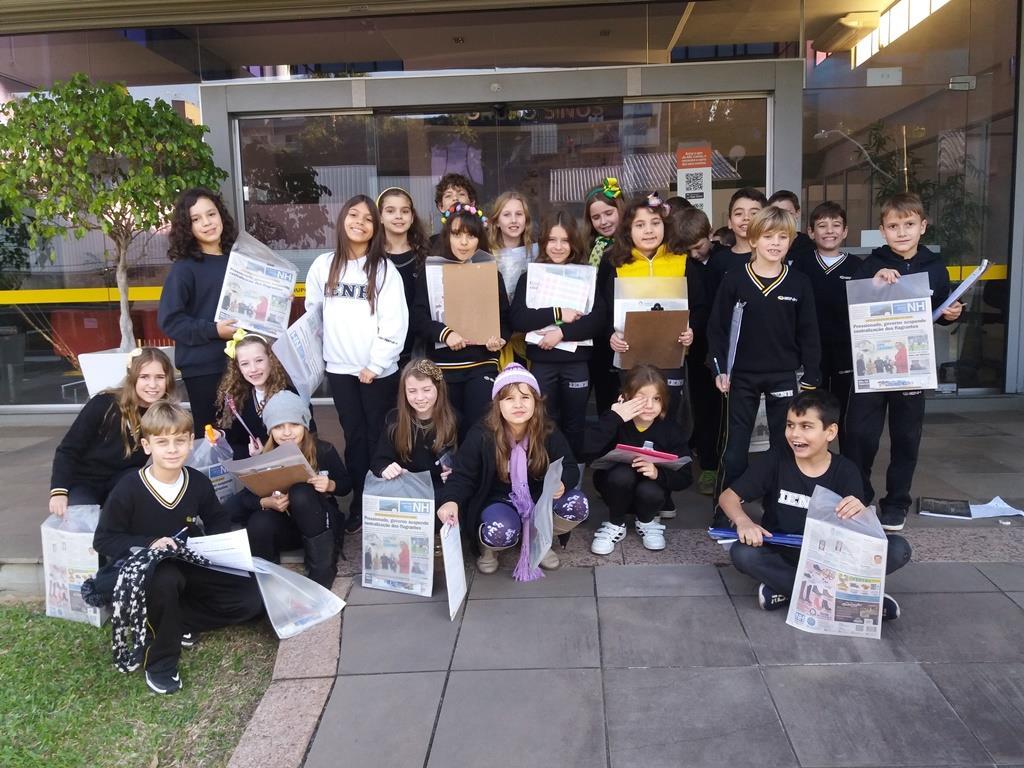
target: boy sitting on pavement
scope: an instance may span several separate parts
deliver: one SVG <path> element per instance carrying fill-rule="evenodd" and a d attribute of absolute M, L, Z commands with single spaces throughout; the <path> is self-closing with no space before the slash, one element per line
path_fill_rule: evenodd
<path fill-rule="evenodd" d="M 848 458 L 829 452 L 829 444 L 838 434 L 839 401 L 828 392 L 818 390 L 799 394 L 791 403 L 787 414 L 785 446 L 770 451 L 751 464 L 745 473 L 720 495 L 719 504 L 737 530 L 738 541 L 729 550 L 736 569 L 760 582 L 757 593 L 759 606 L 764 610 L 774 610 L 786 606 L 793 591 L 800 550 L 771 544 L 772 532 L 802 535 L 813 488 L 819 485 L 843 497 L 836 510 L 838 518 L 848 519 L 864 511 L 863 487 L 858 468 Z M 888 537 L 886 572 L 891 573 L 909 563 L 912 550 L 904 538 L 894 535 Z M 744 512 L 742 504 L 761 497 L 764 513 L 759 525 Z M 890 620 L 900 617 L 899 605 L 890 595 L 884 595 L 882 619 Z"/>

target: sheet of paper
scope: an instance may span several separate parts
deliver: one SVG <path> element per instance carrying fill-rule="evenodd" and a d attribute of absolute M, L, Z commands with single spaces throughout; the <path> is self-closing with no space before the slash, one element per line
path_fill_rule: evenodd
<path fill-rule="evenodd" d="M 745 302 L 737 302 L 734 307 L 731 318 L 727 355 L 726 366 L 724 373 L 731 375 L 732 369 L 734 364 L 740 336 Z M 715 365 L 720 367 L 720 361 L 715 360 Z M 720 370 L 715 373 L 724 372 Z"/>
<path fill-rule="evenodd" d="M 932 313 L 933 322 L 939 320 L 943 312 L 969 290 L 973 285 L 983 274 L 989 268 L 989 260 L 983 259 L 978 267 L 958 286 L 952 291 L 945 301 L 940 304 Z"/>
<path fill-rule="evenodd" d="M 537 309 L 556 307 L 574 309 L 585 314 L 592 310 L 596 285 L 596 268 L 590 265 L 533 263 L 527 267 L 526 303 L 528 308 Z"/>
<path fill-rule="evenodd" d="M 187 547 L 196 553 L 205 557 L 214 565 L 224 568 L 250 572 L 255 570 L 246 530 L 240 529 L 232 532 L 189 538 L 187 542 Z"/>
<path fill-rule="evenodd" d="M 527 344 L 532 344 L 537 345 L 548 331 L 553 330 L 556 326 L 552 325 L 535 331 L 531 331 L 525 334 L 525 340 Z M 570 352 L 575 352 L 580 345 L 593 346 L 592 340 L 581 342 L 564 341 L 555 345 L 555 348 Z"/>
<path fill-rule="evenodd" d="M 984 504 L 971 504 L 970 506 L 972 519 L 986 518 L 1006 516 L 1024 516 L 1024 512 L 1009 505 L 1001 497 L 997 496 L 989 502 Z"/>
<path fill-rule="evenodd" d="M 452 525 L 447 524 L 442 527 L 440 533 L 445 573 L 450 619 L 454 619 L 467 593 L 467 587 L 460 528 L 459 523 Z"/>
<path fill-rule="evenodd" d="M 533 568 L 539 567 L 539 562 L 551 547 L 553 540 L 553 506 L 554 494 L 561 482 L 563 458 L 559 458 L 549 465 L 544 481 L 542 493 L 534 508 L 530 545 L 530 563 Z"/>

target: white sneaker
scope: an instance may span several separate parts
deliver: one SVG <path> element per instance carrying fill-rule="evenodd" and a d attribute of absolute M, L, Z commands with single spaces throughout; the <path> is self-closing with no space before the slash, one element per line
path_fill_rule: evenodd
<path fill-rule="evenodd" d="M 666 527 L 656 520 L 647 523 L 643 523 L 638 520 L 636 522 L 636 532 L 642 539 L 643 545 L 646 549 L 654 551 L 663 550 L 666 545 L 664 533 Z"/>
<path fill-rule="evenodd" d="M 540 567 L 545 570 L 554 570 L 559 568 L 560 564 L 560 558 L 553 548 L 549 548 L 548 550 L 538 563 Z"/>
<path fill-rule="evenodd" d="M 610 522 L 603 522 L 599 529 L 595 532 L 591 547 L 592 553 L 600 555 L 607 555 L 613 553 L 616 543 L 622 541 L 625 537 L 627 533 L 627 529 L 625 525 L 616 525 Z"/>

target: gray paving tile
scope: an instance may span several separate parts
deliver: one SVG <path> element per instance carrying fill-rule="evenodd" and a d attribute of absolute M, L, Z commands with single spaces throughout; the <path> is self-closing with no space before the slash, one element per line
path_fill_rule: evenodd
<path fill-rule="evenodd" d="M 422 765 L 427 754 L 446 675 L 444 672 L 339 677 L 325 709 L 305 763 L 306 768 L 335 768 L 340 765 L 358 766 L 362 768 L 391 768 L 395 766 Z"/>
<path fill-rule="evenodd" d="M 1016 563 L 983 563 L 978 565 L 979 570 L 987 577 L 994 582 L 997 587 L 1005 591 L 1024 591 L 1024 564 Z"/>
<path fill-rule="evenodd" d="M 735 567 L 730 565 L 720 568 L 720 574 L 728 594 L 733 595 L 755 595 L 759 583 L 745 574 L 738 571 Z"/>
<path fill-rule="evenodd" d="M 471 671 L 451 672 L 427 768 L 516 768 L 553 765 L 559 768 L 590 768 L 606 765 L 605 736 L 600 674 L 598 670 L 565 669 L 561 670 Z"/>
<path fill-rule="evenodd" d="M 961 424 L 929 424 L 926 431 L 932 437 L 940 437 L 948 439 L 958 439 L 962 437 L 1007 436 L 1013 433 L 1014 429 L 1013 425 L 1005 425 L 1001 422 L 988 423 L 978 422 L 970 422 Z"/>
<path fill-rule="evenodd" d="M 762 768 L 798 765 L 759 670 L 755 668 L 687 669 L 612 669 L 605 672 L 605 693 L 609 748 L 612 768 L 679 768 L 716 768 L 720 766 Z"/>
<path fill-rule="evenodd" d="M 1010 599 L 1001 593 L 974 593 L 956 594 L 939 593 L 900 595 L 902 613 L 900 620 L 886 624 L 882 632 L 902 645 L 921 662 L 1024 661 L 1024 646 L 1019 642 L 1024 633 L 1024 615 Z"/>
<path fill-rule="evenodd" d="M 915 664 L 860 664 L 841 665 L 770 667 L 764 669 L 765 678 L 800 763 L 805 766 L 863 766 L 931 764 L 937 766 L 986 764 L 991 760 L 979 742 L 961 722 L 929 677 Z"/>
<path fill-rule="evenodd" d="M 963 495 L 959 497 L 984 502 L 990 501 L 996 494 L 1005 497 L 1024 496 L 1024 477 L 1019 471 L 1012 474 L 974 473 L 957 472 L 947 472 L 943 477 L 952 486 L 962 491 Z"/>
<path fill-rule="evenodd" d="M 903 568 L 886 577 L 885 590 L 890 593 L 979 592 L 997 591 L 991 581 L 971 563 L 944 563 L 938 562 L 918 563 L 912 562 Z"/>
<path fill-rule="evenodd" d="M 1024 720 L 1024 664 L 942 664 L 924 666 L 925 670 L 942 692 L 960 717 L 984 746 L 997 763 L 1018 762 L 1024 761 L 1024 729 L 1020 728 Z"/>
<path fill-rule="evenodd" d="M 447 600 L 443 579 L 435 575 L 432 595 L 428 597 L 418 596 L 378 589 L 366 588 L 358 583 L 361 578 L 361 574 L 356 576 L 355 581 L 346 599 L 347 604 L 351 606 L 370 605 L 389 605 L 409 603 L 420 603 Z"/>
<path fill-rule="evenodd" d="M 753 596 L 737 596 L 732 599 L 758 663 L 762 665 L 915 661 L 915 657 L 886 631 L 887 626 L 883 627 L 881 639 L 847 638 L 816 635 L 799 630 L 786 624 L 786 610 L 767 612 L 760 609 Z"/>
<path fill-rule="evenodd" d="M 600 660 L 596 604 L 592 597 L 560 598 L 473 600 L 466 609 L 452 667 L 460 670 L 600 667 Z"/>
<path fill-rule="evenodd" d="M 476 574 L 468 596 L 470 600 L 477 599 L 551 597 L 594 597 L 594 581 L 593 570 L 588 567 L 581 568 L 569 567 L 554 571 L 546 572 L 544 578 L 531 582 L 518 582 L 513 579 L 510 572 L 504 571 L 488 575 Z"/>
<path fill-rule="evenodd" d="M 371 606 L 347 606 L 343 615 L 342 638 L 339 662 L 339 674 L 358 674 L 439 671 L 448 669 L 459 626 L 458 621 L 450 621 L 446 603 L 434 602 Z"/>
<path fill-rule="evenodd" d="M 924 425 L 941 424 L 960 424 L 967 423 L 968 419 L 963 415 L 955 413 L 938 413 L 926 413 L 924 417 Z"/>
<path fill-rule="evenodd" d="M 602 661 L 605 668 L 622 667 L 708 667 L 745 666 L 754 663 L 754 658 L 742 628 L 728 597 L 673 597 L 599 598 Z"/>
<path fill-rule="evenodd" d="M 1004 593 L 1019 606 L 1024 610 L 1024 592 L 1009 592 Z"/>
<path fill-rule="evenodd" d="M 683 596 L 714 596 L 727 594 L 716 566 L 704 565 L 628 565 L 612 569 L 600 569 L 595 573 L 598 597 Z"/>

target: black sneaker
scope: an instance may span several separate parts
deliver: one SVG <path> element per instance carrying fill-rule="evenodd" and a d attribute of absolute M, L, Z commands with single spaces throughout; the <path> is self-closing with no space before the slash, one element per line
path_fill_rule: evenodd
<path fill-rule="evenodd" d="M 767 585 L 762 582 L 757 589 L 758 604 L 761 609 L 767 611 L 777 610 L 786 606 L 789 601 L 789 597 L 773 590 Z"/>
<path fill-rule="evenodd" d="M 711 528 L 721 528 L 728 529 L 733 527 L 733 524 L 721 509 L 716 509 L 713 515 L 710 525 Z"/>
<path fill-rule="evenodd" d="M 884 594 L 882 604 L 882 621 L 891 621 L 899 618 L 901 614 L 901 610 L 897 601 L 888 594 Z"/>
<path fill-rule="evenodd" d="M 907 514 L 906 510 L 892 509 L 883 509 L 879 515 L 879 520 L 883 529 L 887 531 L 900 531 L 904 529 Z"/>
<path fill-rule="evenodd" d="M 147 669 L 145 673 L 146 685 L 153 691 L 158 694 L 171 694 L 181 690 L 182 684 L 177 669 L 172 672 L 160 672 Z"/>
<path fill-rule="evenodd" d="M 199 636 L 197 632 L 187 632 L 182 634 L 181 643 L 181 648 L 191 649 L 197 644 Z"/>
<path fill-rule="evenodd" d="M 354 534 L 359 532 L 362 527 L 362 516 L 361 511 L 350 510 L 344 526 L 345 534 Z"/>

